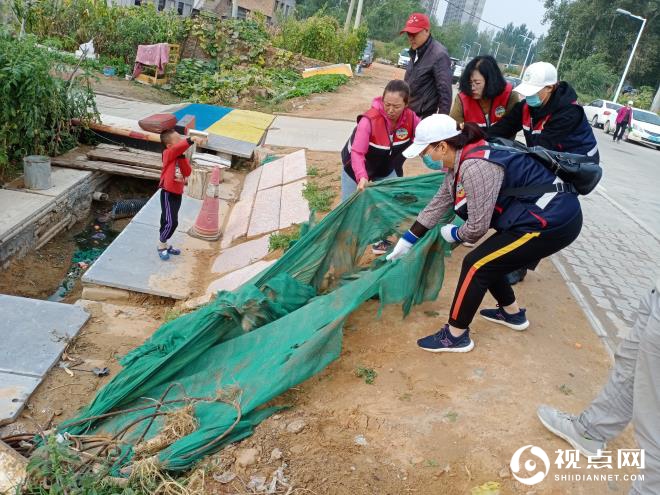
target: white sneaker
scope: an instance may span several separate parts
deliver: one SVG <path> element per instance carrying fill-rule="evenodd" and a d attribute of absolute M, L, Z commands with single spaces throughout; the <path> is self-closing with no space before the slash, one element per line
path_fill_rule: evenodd
<path fill-rule="evenodd" d="M 577 418 L 546 405 L 541 405 L 537 410 L 537 415 L 542 424 L 550 431 L 566 441 L 573 447 L 578 450 L 584 455 L 594 457 L 598 456 L 600 451 L 604 450 L 606 446 L 605 442 L 592 439 L 578 433 L 575 424 Z"/>

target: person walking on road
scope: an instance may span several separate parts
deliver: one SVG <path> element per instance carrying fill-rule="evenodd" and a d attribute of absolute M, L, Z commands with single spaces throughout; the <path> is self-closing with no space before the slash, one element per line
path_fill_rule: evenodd
<path fill-rule="evenodd" d="M 627 105 L 620 108 L 617 112 L 616 123 L 616 127 L 615 131 L 613 135 L 613 141 L 620 142 L 626 129 L 630 126 L 633 111 L 632 107 L 633 103 L 632 101 L 628 101 Z"/>
<path fill-rule="evenodd" d="M 608 441 L 619 435 L 632 420 L 638 445 L 644 452 L 645 463 L 644 470 L 639 473 L 644 475 L 644 479 L 634 480 L 629 495 L 656 495 L 660 493 L 660 278 L 652 289 L 641 300 L 636 321 L 631 331 L 621 342 L 615 355 L 615 362 L 608 381 L 596 399 L 578 416 L 573 416 L 545 405 L 539 406 L 537 414 L 542 424 L 549 430 L 563 439 L 585 455 L 599 458 Z"/>
<path fill-rule="evenodd" d="M 501 119 L 512 110 L 514 106 L 519 100 L 518 93 L 514 92 L 512 85 L 505 80 L 495 60 L 491 55 L 477 56 L 468 63 L 459 80 L 459 92 L 455 98 L 449 115 L 458 122 L 475 122 L 481 127 L 486 129 Z"/>
<path fill-rule="evenodd" d="M 555 253 L 572 243 L 579 235 L 582 225 L 582 214 L 577 194 L 566 191 L 562 182 L 547 168 L 530 155 L 488 148 L 483 130 L 473 123 L 464 123 L 462 130 L 449 115 L 433 115 L 419 122 L 414 142 L 404 153 L 408 159 L 421 154 L 425 164 L 434 170 L 445 166 L 449 171 L 439 191 L 419 215 L 409 230 L 400 238 L 387 259 L 396 260 L 406 255 L 418 240 L 452 208 L 466 222 L 459 227 L 449 224 L 442 227 L 440 233 L 447 243 L 479 241 L 492 227 L 497 231 L 465 256 L 447 324 L 437 332 L 417 341 L 420 348 L 433 352 L 468 352 L 475 346 L 469 335 L 469 327 L 487 291 L 496 299 L 499 307 L 479 311 L 483 318 L 519 331 L 529 327 L 525 309 L 520 307 L 506 274 L 523 266 L 536 265 L 540 259 Z M 517 197 L 513 189 L 557 185 L 551 193 L 538 193 Z"/>
<path fill-rule="evenodd" d="M 410 107 L 422 119 L 434 113 L 449 113 L 452 99 L 451 64 L 447 49 L 439 42 L 433 38 L 430 32 L 431 27 L 429 19 L 426 15 L 419 13 L 412 13 L 400 33 L 406 33 L 410 44 L 410 61 L 407 67 L 404 80 L 410 85 L 411 94 Z"/>
<path fill-rule="evenodd" d="M 361 191 L 367 187 L 368 182 L 392 178 L 403 175 L 402 169 L 405 158 L 402 153 L 412 142 L 420 119 L 408 106 L 410 91 L 408 84 L 401 80 L 392 80 L 386 86 L 382 96 L 374 99 L 370 109 L 356 118 L 358 123 L 342 150 L 341 199 L 345 202 L 356 190 Z M 373 254 L 383 254 L 392 246 L 386 239 L 372 245 Z"/>

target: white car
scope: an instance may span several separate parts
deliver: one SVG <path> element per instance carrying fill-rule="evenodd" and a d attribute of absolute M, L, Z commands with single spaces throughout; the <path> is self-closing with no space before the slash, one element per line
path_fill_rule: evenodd
<path fill-rule="evenodd" d="M 660 117 L 655 113 L 633 107 L 633 115 L 631 125 L 631 130 L 627 133 L 626 140 L 631 141 L 635 141 L 648 146 L 654 147 L 660 151 Z M 606 133 L 614 132 L 616 128 L 616 113 L 605 123 L 604 129 Z"/>
<path fill-rule="evenodd" d="M 603 127 L 612 115 L 616 116 L 617 111 L 622 107 L 622 105 L 606 100 L 596 100 L 583 107 L 588 121 L 590 122 L 593 127 Z"/>
<path fill-rule="evenodd" d="M 397 66 L 401 68 L 406 68 L 410 62 L 410 56 L 409 49 L 405 48 L 400 52 L 397 64 Z"/>

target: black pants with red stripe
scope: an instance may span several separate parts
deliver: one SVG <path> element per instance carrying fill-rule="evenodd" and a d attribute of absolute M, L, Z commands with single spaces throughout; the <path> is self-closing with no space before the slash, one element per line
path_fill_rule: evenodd
<path fill-rule="evenodd" d="M 161 243 L 166 243 L 173 235 L 178 225 L 178 215 L 182 200 L 182 195 L 174 193 L 161 189 L 160 194 L 160 198 L 161 210 L 159 238 Z"/>
<path fill-rule="evenodd" d="M 487 291 L 491 293 L 500 306 L 508 306 L 516 301 L 513 289 L 507 281 L 506 274 L 523 267 L 535 267 L 541 259 L 549 256 L 569 245 L 578 237 L 582 226 L 582 216 L 581 211 L 574 219 L 562 226 L 547 232 L 537 232 L 525 234 L 505 231 L 497 232 L 467 254 L 463 260 L 461 273 L 450 312 L 449 324 L 460 329 L 468 328 L 474 317 Z"/>

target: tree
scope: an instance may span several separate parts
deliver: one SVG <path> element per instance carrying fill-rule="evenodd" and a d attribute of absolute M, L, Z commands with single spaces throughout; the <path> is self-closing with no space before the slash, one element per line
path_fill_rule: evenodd
<path fill-rule="evenodd" d="M 648 85 L 656 87 L 660 74 L 660 59 L 657 55 L 660 48 L 660 11 L 657 0 L 618 0 L 615 5 L 611 0 L 545 0 L 546 13 L 543 22 L 551 22 L 542 55 L 544 59 L 556 63 L 567 31 L 570 31 L 563 58 L 568 62 L 585 59 L 593 55 L 601 55 L 601 59 L 611 72 L 620 75 L 623 71 L 641 24 L 638 20 L 616 13 L 616 8 L 622 8 L 647 19 L 647 23 L 628 74 L 630 80 L 634 86 Z"/>

